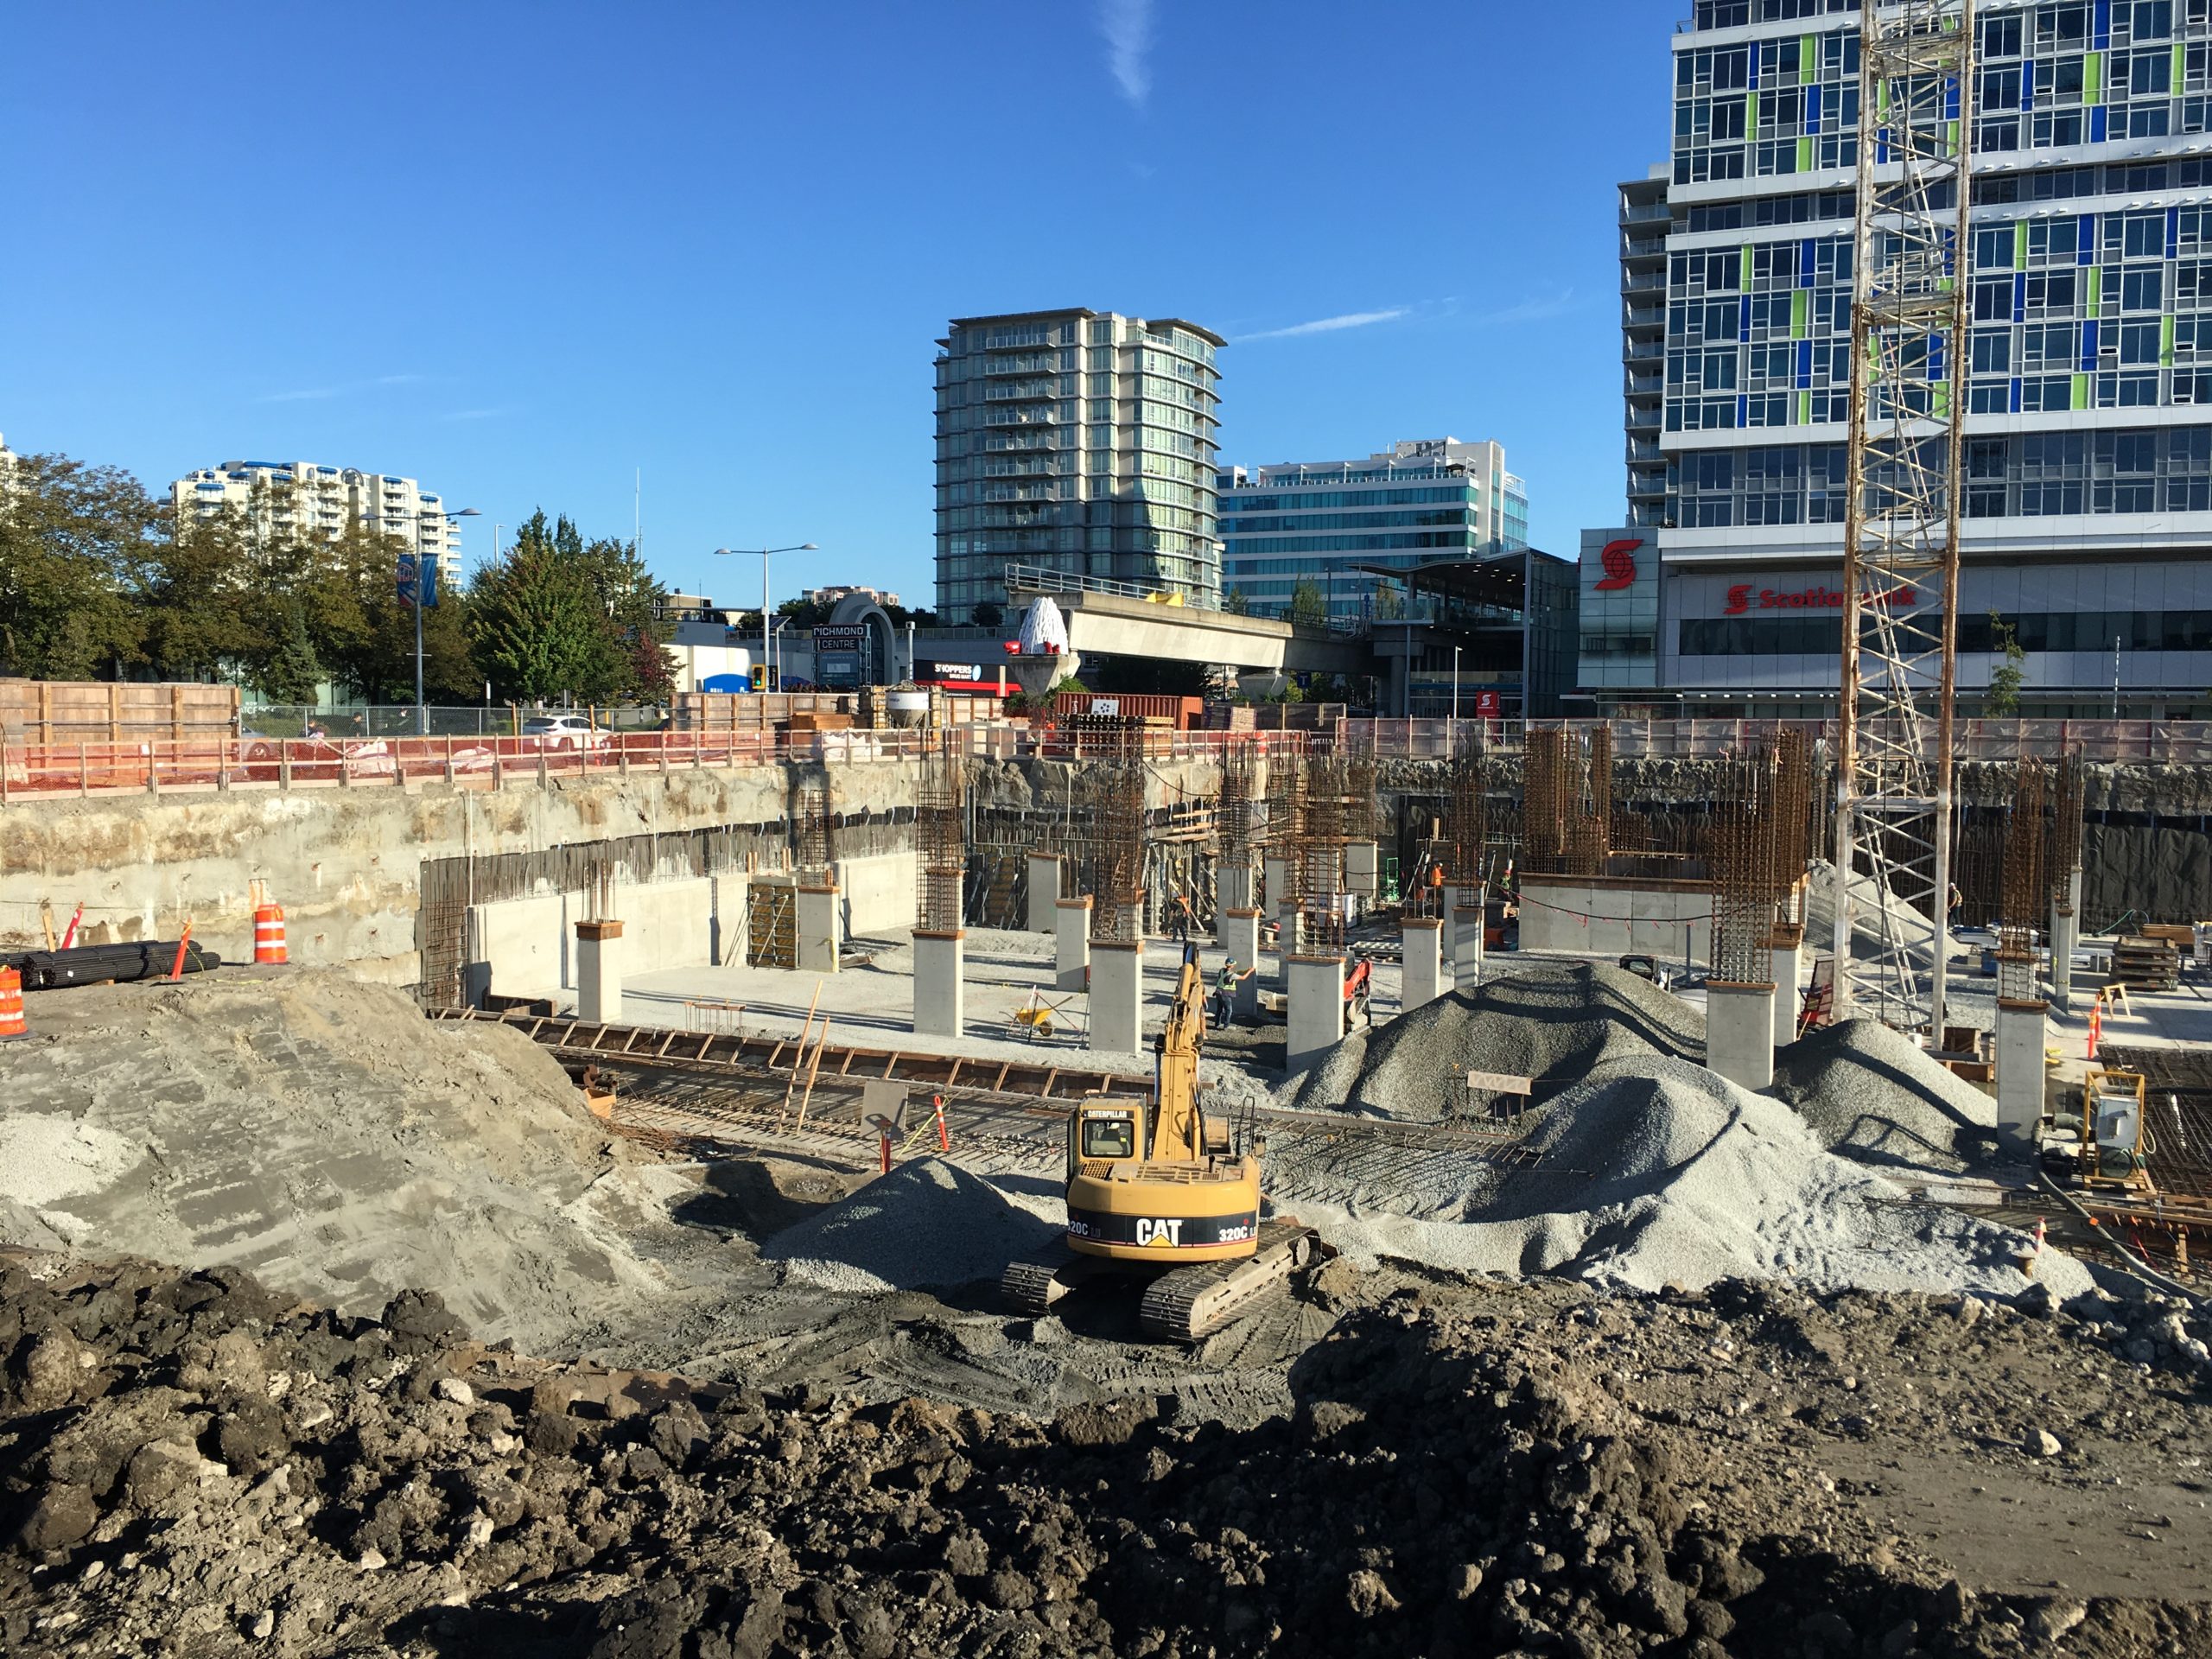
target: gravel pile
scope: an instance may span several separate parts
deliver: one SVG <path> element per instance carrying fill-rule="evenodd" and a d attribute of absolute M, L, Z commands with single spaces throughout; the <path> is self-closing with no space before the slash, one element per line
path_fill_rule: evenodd
<path fill-rule="evenodd" d="M 1060 1228 L 1016 1204 L 995 1185 L 940 1159 L 927 1158 L 898 1166 L 842 1201 L 776 1235 L 763 1248 L 763 1257 L 785 1263 L 790 1274 L 824 1288 L 857 1293 L 952 1287 L 997 1277 L 1007 1262 L 1047 1246 Z"/>
<path fill-rule="evenodd" d="M 1994 1102 L 1991 1096 L 1942 1065 L 1904 1035 L 1872 1020 L 1861 1018 L 1817 1029 L 1777 1052 L 1773 1092 L 1798 1110 L 1820 1141 L 1840 1156 L 1901 1174 L 1956 1174 L 1986 1164 L 1996 1155 Z"/>
<path fill-rule="evenodd" d="M 1681 1060 L 1651 1059 L 1609 1069 L 1557 1096 L 1523 1143 L 1535 1161 L 1493 1165 L 1471 1154 L 1388 1159 L 1305 1136 L 1269 1150 L 1269 1194 L 1363 1264 L 1391 1256 L 1460 1271 L 1560 1274 L 1645 1290 L 1707 1285 L 1725 1278 L 1792 1280 L 1812 1287 L 2009 1294 L 2020 1287 L 2024 1236 L 1942 1207 L 1910 1203 L 1901 1191 L 1825 1148 L 1791 1108 Z M 2047 1249 L 2037 1274 L 2063 1300 L 2075 1300 L 2095 1288 L 2088 1270 L 2071 1258 Z"/>
<path fill-rule="evenodd" d="M 1532 1653 L 1954 1659 L 2053 1650 L 2091 1659 L 2205 1651 L 2204 1518 L 2171 1484 L 2171 1465 L 2202 1440 L 2201 1339 L 2164 1308 L 2126 1327 L 2027 1317 L 2002 1304 L 1837 1298 L 1738 1284 L 1670 1300 L 1594 1297 L 1565 1287 L 1427 1286 L 1344 1319 L 1295 1369 L 1290 1411 L 1247 1428 L 1182 1421 L 1147 1397 L 1076 1404 L 1046 1420 L 906 1400 L 861 1406 L 818 1388 L 722 1391 L 664 1376 L 573 1371 L 466 1343 L 435 1297 L 400 1296 L 373 1320 L 299 1309 L 232 1270 L 194 1275 L 128 1262 L 96 1268 L 0 1267 L 0 1649 L 273 1655 L 537 1653 L 629 1659 L 1127 1655 L 1160 1659 L 1325 1653 L 1356 1659 Z M 1994 1564 L 1972 1561 L 1989 1484 L 2066 1524 L 2013 1524 Z M 2155 1503 L 2156 1572 L 2138 1578 Z M 2155 1355 L 2145 1371 L 2115 1359 L 2123 1343 Z"/>
<path fill-rule="evenodd" d="M 1448 1079 L 1472 1069 L 1535 1078 L 1535 1099 L 1544 1100 L 1605 1067 L 1665 1058 L 1701 1060 L 1706 1045 L 1703 1021 L 1694 1008 L 1648 980 L 1606 964 L 1529 962 L 1467 993 L 1452 992 L 1368 1033 L 1357 1033 L 1337 1046 L 1319 1065 L 1286 1088 L 1287 1103 L 1298 1109 L 1338 1111 L 1412 1121 L 1435 1121 L 1449 1109 Z"/>

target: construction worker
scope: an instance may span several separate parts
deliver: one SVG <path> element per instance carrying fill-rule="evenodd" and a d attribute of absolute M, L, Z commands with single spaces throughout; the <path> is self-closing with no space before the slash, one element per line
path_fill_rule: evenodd
<path fill-rule="evenodd" d="M 1192 909 L 1186 896 L 1178 892 L 1174 896 L 1170 906 L 1169 923 L 1171 938 L 1179 943 L 1187 942 L 1193 918 Z"/>
<path fill-rule="evenodd" d="M 1226 1028 L 1231 1022 L 1234 1010 L 1236 986 L 1243 980 L 1251 977 L 1255 969 L 1249 966 L 1239 974 L 1236 961 L 1231 958 L 1225 961 L 1217 976 L 1213 1001 L 1213 1024 L 1216 1029 Z"/>

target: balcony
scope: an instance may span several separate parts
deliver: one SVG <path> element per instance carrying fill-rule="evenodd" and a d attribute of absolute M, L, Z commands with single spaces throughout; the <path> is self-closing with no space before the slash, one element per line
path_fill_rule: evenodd
<path fill-rule="evenodd" d="M 1624 207 L 1618 216 L 1622 225 L 1666 224 L 1671 222 L 1672 213 L 1670 207 L 1663 202 L 1631 205 Z"/>
<path fill-rule="evenodd" d="M 1663 464 L 1664 457 L 1657 442 L 1631 440 L 1626 444 L 1625 459 L 1631 465 L 1641 462 Z"/>
<path fill-rule="evenodd" d="M 1627 330 L 1659 330 L 1663 337 L 1667 309 L 1662 306 L 1631 307 L 1624 308 L 1623 326 Z"/>
<path fill-rule="evenodd" d="M 1025 406 L 986 408 L 982 423 L 987 427 L 1048 427 L 1057 424 L 1057 415 L 1052 406 Z"/>
<path fill-rule="evenodd" d="M 1663 396 L 1663 376 L 1659 374 L 1637 375 L 1627 376 L 1625 385 L 1625 395 L 1632 398 L 1658 398 Z"/>

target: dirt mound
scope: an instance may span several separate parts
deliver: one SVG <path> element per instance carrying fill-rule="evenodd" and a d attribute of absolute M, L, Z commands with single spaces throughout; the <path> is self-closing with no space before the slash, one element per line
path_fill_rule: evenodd
<path fill-rule="evenodd" d="M 1607 1065 L 1656 1058 L 1702 1059 L 1705 1042 L 1704 1023 L 1693 1007 L 1646 979 L 1606 964 L 1529 963 L 1468 993 L 1452 992 L 1377 1029 L 1344 1040 L 1291 1092 L 1291 1103 L 1300 1109 L 1342 1111 L 1414 1121 L 1433 1121 L 1446 1114 L 1449 1078 L 1473 1069 L 1535 1078 L 1535 1099 L 1546 1099 Z"/>
<path fill-rule="evenodd" d="M 1044 1246 L 1058 1230 L 1052 1224 L 1019 1206 L 993 1184 L 933 1156 L 900 1166 L 838 1203 L 773 1236 L 762 1249 L 765 1258 L 785 1262 L 791 1274 L 829 1288 L 862 1293 L 927 1287 L 947 1287 L 997 1277 L 1007 1262 Z"/>
<path fill-rule="evenodd" d="M 585 1109 L 560 1066 L 518 1031 L 428 1021 L 405 994 L 324 969 L 198 976 L 175 987 L 118 986 L 41 994 L 31 1005 L 35 1039 L 6 1056 L 10 1118 L 0 1142 L 0 1241 L 249 1268 L 273 1287 L 350 1312 L 372 1311 L 406 1285 L 436 1289 L 478 1333 L 554 1349 L 574 1331 L 669 1287 L 623 1236 L 655 1213 L 625 1154 Z"/>
<path fill-rule="evenodd" d="M 0 1267 L 0 1648 L 51 1651 L 83 1630 L 130 1651 L 564 1652 L 608 1659 L 787 1655 L 1382 1655 L 1524 1652 L 1955 1656 L 2063 1649 L 2088 1659 L 2202 1650 L 2212 1626 L 2200 1606 L 2151 1599 L 2133 1580 L 2150 1505 L 2161 1511 L 2160 1594 L 2202 1596 L 2211 1524 L 2173 1483 L 2171 1447 L 2202 1443 L 2188 1367 L 2113 1365 L 2113 1326 L 2042 1322 L 1982 1304 L 1802 1295 L 1733 1284 L 1668 1301 L 1439 1284 L 1347 1319 L 1295 1368 L 1294 1414 L 1243 1430 L 1181 1424 L 1143 1398 L 1076 1405 L 1046 1422 L 904 1401 L 857 1408 L 810 1387 L 774 1395 L 694 1389 L 671 1376 L 576 1373 L 457 1343 L 435 1298 L 397 1298 L 378 1322 L 290 1310 L 243 1274 L 183 1274 L 130 1262 L 99 1271 Z M 2134 1342 L 2179 1316 L 2146 1306 Z"/>
<path fill-rule="evenodd" d="M 1985 1163 L 1996 1156 L 1994 1100 L 1936 1061 L 1908 1038 L 1873 1020 L 1861 1018 L 1817 1029 L 1777 1052 L 1773 1092 L 1796 1109 L 1824 1145 L 1843 1157 L 1902 1173 L 1954 1174 Z"/>

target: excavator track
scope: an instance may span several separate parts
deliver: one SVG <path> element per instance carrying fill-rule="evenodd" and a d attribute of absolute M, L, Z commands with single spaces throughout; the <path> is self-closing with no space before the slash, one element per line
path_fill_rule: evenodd
<path fill-rule="evenodd" d="M 1008 1311 L 1031 1316 L 1042 1315 L 1072 1287 L 1062 1276 L 1062 1271 L 1072 1257 L 1071 1253 L 1064 1253 L 1058 1260 L 1048 1258 L 1010 1262 L 1002 1272 L 999 1287 L 1001 1301 Z"/>
<path fill-rule="evenodd" d="M 1263 1224 L 1255 1255 L 1237 1261 L 1199 1263 L 1171 1270 L 1154 1280 L 1143 1294 L 1139 1310 L 1140 1326 L 1147 1339 L 1189 1344 L 1199 1341 L 1230 1321 L 1250 1303 L 1285 1287 L 1292 1275 L 1313 1260 L 1334 1254 L 1314 1230 L 1288 1217 Z"/>

